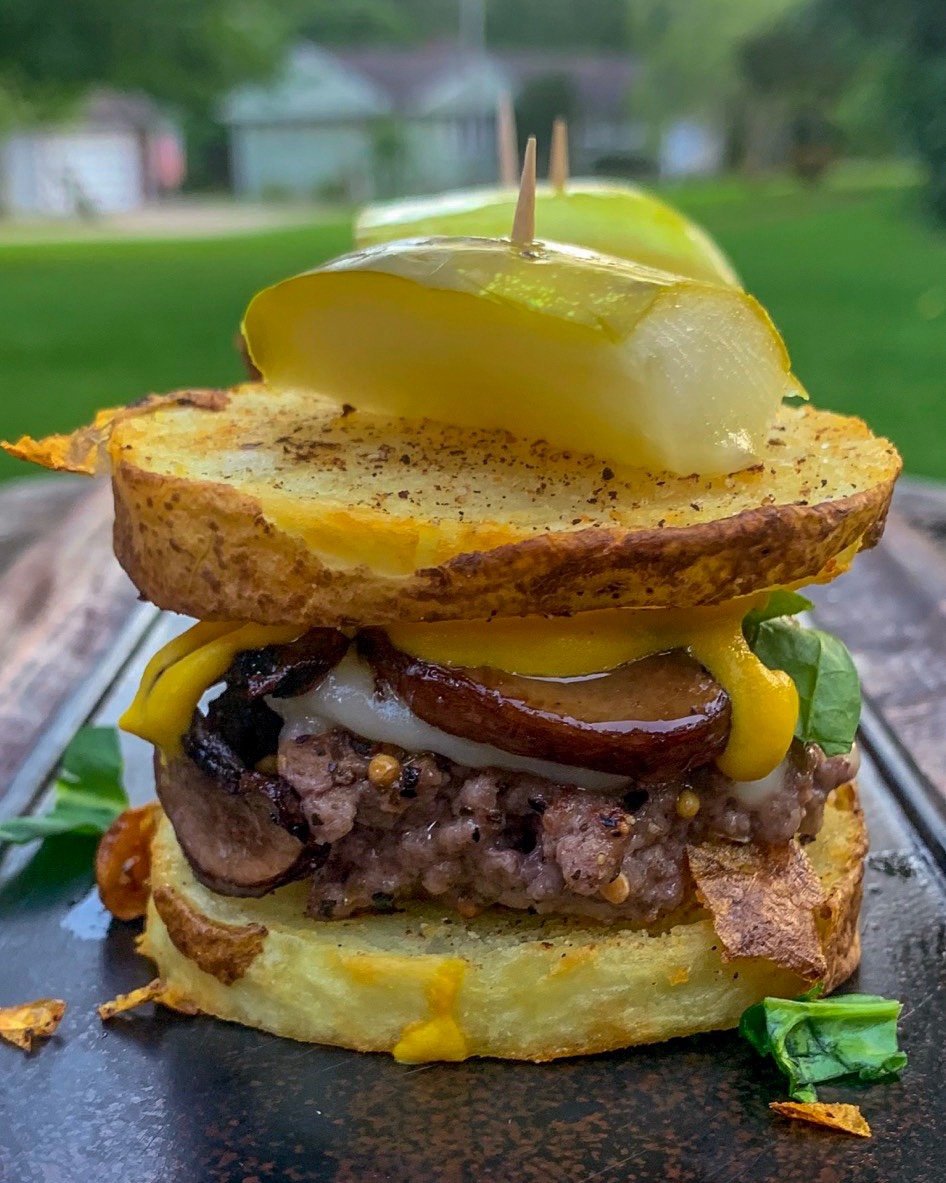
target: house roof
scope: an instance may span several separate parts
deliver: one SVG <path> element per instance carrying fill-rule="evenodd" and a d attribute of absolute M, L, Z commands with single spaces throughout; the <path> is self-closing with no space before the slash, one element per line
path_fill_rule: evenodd
<path fill-rule="evenodd" d="M 415 47 L 346 48 L 330 51 L 306 42 L 294 47 L 282 75 L 271 85 L 242 88 L 225 100 L 223 118 L 230 123 L 280 122 L 341 118 L 390 113 L 410 115 L 448 115 L 471 112 L 493 113 L 498 95 L 507 90 L 516 95 L 529 81 L 544 75 L 562 74 L 573 80 L 579 112 L 594 111 L 597 116 L 621 118 L 626 112 L 625 100 L 635 73 L 634 63 L 626 53 L 584 53 L 500 50 L 481 53 L 462 51 L 454 42 L 437 42 Z"/>
<path fill-rule="evenodd" d="M 86 98 L 77 112 L 74 122 L 82 127 L 98 130 L 122 130 L 131 129 L 143 131 L 155 130 L 167 126 L 169 122 L 167 115 L 155 101 L 142 94 L 100 89 L 93 92 Z"/>
<path fill-rule="evenodd" d="M 634 78 L 635 66 L 627 52 L 604 53 L 536 50 L 492 50 L 484 55 L 461 51 L 454 42 L 434 42 L 424 46 L 407 48 L 389 47 L 344 49 L 338 52 L 338 57 L 372 80 L 390 96 L 395 109 L 409 111 L 425 106 L 425 96 L 442 88 L 446 80 L 475 68 L 491 72 L 501 80 L 502 86 L 516 92 L 529 81 L 547 74 L 564 74 L 574 82 L 579 106 L 604 116 L 624 113 L 626 96 Z"/>
<path fill-rule="evenodd" d="M 433 43 L 424 46 L 408 47 L 343 48 L 336 51 L 337 57 L 351 68 L 370 79 L 386 93 L 397 110 L 404 111 L 411 108 L 420 94 L 440 80 L 468 63 L 469 55 L 460 52 L 454 43 Z"/>
<path fill-rule="evenodd" d="M 303 120 L 324 121 L 386 114 L 392 107 L 391 96 L 365 73 L 354 69 L 337 55 L 310 43 L 300 43 L 291 49 L 285 66 L 274 82 L 243 87 L 231 93 L 222 105 L 222 120 L 232 123 L 259 123 L 292 122 Z"/>

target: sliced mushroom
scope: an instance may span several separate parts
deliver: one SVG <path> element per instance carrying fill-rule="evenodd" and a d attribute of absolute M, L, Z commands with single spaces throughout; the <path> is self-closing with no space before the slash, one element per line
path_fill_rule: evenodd
<path fill-rule="evenodd" d="M 600 674 L 566 679 L 523 677 L 488 668 L 449 667 L 420 660 L 396 649 L 381 630 L 371 629 L 359 635 L 360 650 L 371 663 L 380 682 L 402 697 L 419 718 L 452 734 L 487 743 L 509 752 L 602 771 L 638 777 L 679 772 L 710 763 L 725 746 L 730 726 L 730 702 L 726 693 L 704 668 L 681 650 L 656 654 Z"/>
<path fill-rule="evenodd" d="M 231 794 L 220 783 L 203 772 L 186 756 L 164 764 L 156 759 L 156 783 L 159 799 L 171 822 L 182 849 L 197 878 L 207 887 L 224 895 L 256 897 L 310 872 L 320 856 L 319 848 L 309 848 L 275 821 L 273 804 L 259 791 Z"/>
<path fill-rule="evenodd" d="M 313 687 L 344 656 L 350 641 L 343 633 L 331 628 L 313 628 L 293 642 L 248 650 L 238 654 L 225 676 L 228 686 L 241 691 L 250 701 L 264 696 L 291 697 L 304 693 Z"/>

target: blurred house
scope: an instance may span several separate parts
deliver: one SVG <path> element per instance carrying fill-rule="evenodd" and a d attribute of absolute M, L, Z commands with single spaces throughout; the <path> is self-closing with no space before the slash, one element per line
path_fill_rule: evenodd
<path fill-rule="evenodd" d="M 280 76 L 271 85 L 246 87 L 229 96 L 221 114 L 229 130 L 232 182 L 238 195 L 256 198 L 282 196 L 367 198 L 496 181 L 496 112 L 500 97 L 507 92 L 517 101 L 545 80 L 569 97 L 573 168 L 592 172 L 600 160 L 635 152 L 641 135 L 630 119 L 627 98 L 635 68 L 626 54 L 471 51 L 446 43 L 414 48 L 332 49 L 303 44 L 294 47 Z"/>
<path fill-rule="evenodd" d="M 161 193 L 178 188 L 184 178 L 184 153 L 180 135 L 154 102 L 142 96 L 102 91 L 92 94 L 72 118 L 59 124 L 38 126 L 16 132 L 0 143 L 0 209 L 13 214 L 47 216 L 90 216 L 125 212 L 138 208 Z"/>
<path fill-rule="evenodd" d="M 659 149 L 659 172 L 662 177 L 675 178 L 714 175 L 722 169 L 725 155 L 725 136 L 720 126 L 699 121 L 682 118 L 671 122 L 662 136 Z"/>

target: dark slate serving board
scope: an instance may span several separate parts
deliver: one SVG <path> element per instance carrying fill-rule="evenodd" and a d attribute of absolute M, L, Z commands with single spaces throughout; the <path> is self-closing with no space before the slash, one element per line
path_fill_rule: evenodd
<path fill-rule="evenodd" d="M 843 597 L 822 602 L 822 612 L 866 660 L 867 685 L 877 685 L 879 708 L 866 712 L 862 743 L 868 754 L 861 780 L 872 836 L 863 918 L 864 963 L 849 987 L 899 997 L 905 1004 L 901 1035 L 911 1063 L 901 1083 L 824 1092 L 825 1098 L 859 1101 L 875 1132 L 870 1142 L 827 1133 L 772 1116 L 766 1104 L 785 1095 L 783 1080 L 730 1032 L 676 1041 L 660 1046 L 542 1066 L 490 1062 L 404 1067 L 386 1058 L 302 1045 L 206 1019 L 142 1010 L 103 1027 L 94 1013 L 96 1003 L 149 980 L 149 964 L 133 953 L 135 926 L 108 921 L 91 887 L 89 842 L 50 841 L 38 854 L 15 850 L 0 863 L 0 1004 L 53 995 L 69 1000 L 60 1033 L 29 1055 L 0 1045 L 0 1179 L 5 1183 L 315 1183 L 322 1180 L 469 1183 L 635 1183 L 639 1181 L 826 1183 L 910 1180 L 933 1183 L 946 1177 L 944 1057 L 946 1042 L 946 826 L 939 794 L 935 714 L 946 724 L 935 672 L 914 680 L 919 707 L 911 717 L 897 672 L 922 668 L 922 645 L 932 672 L 944 634 L 924 631 L 946 595 L 939 558 L 921 554 L 926 601 L 905 566 L 893 580 L 897 601 L 881 613 L 882 565 L 899 562 L 892 547 Z M 100 673 L 92 719 L 110 723 L 131 693 L 144 659 L 176 625 L 163 618 L 139 618 L 115 640 L 107 668 L 120 673 L 106 685 Z M 61 748 L 64 723 L 79 710 L 73 697 L 58 708 L 0 803 L 0 810 L 42 807 L 43 774 Z M 129 784 L 136 800 L 149 794 L 145 746 L 127 741 Z M 918 717 L 922 725 L 924 778 L 904 752 Z M 887 709 L 897 716 L 897 738 L 884 720 Z"/>

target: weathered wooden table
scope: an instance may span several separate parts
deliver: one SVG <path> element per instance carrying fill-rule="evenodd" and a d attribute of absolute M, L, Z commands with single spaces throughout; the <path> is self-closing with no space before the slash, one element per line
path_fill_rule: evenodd
<path fill-rule="evenodd" d="M 859 1098 L 876 1134 L 866 1143 L 773 1119 L 766 1102 L 785 1095 L 782 1081 L 730 1033 L 680 1040 L 659 1047 L 544 1066 L 476 1062 L 405 1069 L 385 1058 L 299 1045 L 199 1017 L 139 1013 L 104 1029 L 94 1014 L 94 1003 L 147 981 L 150 967 L 133 953 L 134 925 L 110 923 L 91 888 L 91 842 L 54 839 L 37 852 L 15 849 L 0 859 L 0 1004 L 53 995 L 70 1001 L 60 1033 L 31 1056 L 0 1046 L 0 1179 L 5 1183 L 175 1183 L 348 1180 L 606 1183 L 641 1181 L 936 1181 L 946 1178 L 946 1100 L 942 1055 L 946 1030 L 946 494 L 914 481 L 900 489 L 883 546 L 859 559 L 853 574 L 816 593 L 816 619 L 847 642 L 860 667 L 867 696 L 861 739 L 866 758 L 861 783 L 872 834 L 864 913 L 864 959 L 855 986 L 904 999 L 903 1039 L 911 1064 L 901 1084 L 873 1087 Z M 42 807 L 48 780 L 70 735 L 85 721 L 114 722 L 151 651 L 179 624 L 141 602 L 111 556 L 108 489 L 69 479 L 34 479 L 0 489 L 0 818 Z M 127 779 L 133 800 L 151 793 L 146 746 L 126 737 Z"/>

